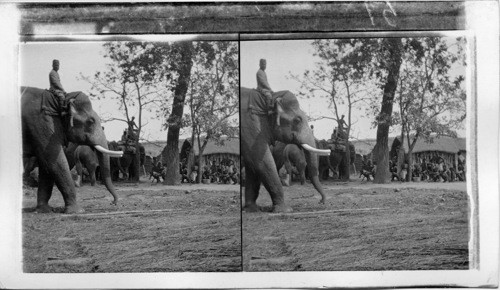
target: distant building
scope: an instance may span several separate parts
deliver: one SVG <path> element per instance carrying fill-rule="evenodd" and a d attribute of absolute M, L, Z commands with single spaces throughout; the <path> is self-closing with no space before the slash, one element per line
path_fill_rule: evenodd
<path fill-rule="evenodd" d="M 202 156 L 205 165 L 210 160 L 217 163 L 223 160 L 232 160 L 238 169 L 240 165 L 240 144 L 239 138 L 231 138 L 218 143 L 212 140 L 208 142 Z M 166 149 L 166 142 L 153 142 L 150 145 L 144 144 L 146 148 L 146 154 L 151 160 L 154 158 L 165 164 L 165 161 L 162 157 Z M 194 150 L 195 157 L 198 158 L 199 153 L 197 140 L 195 138 L 194 147 L 190 142 L 190 137 L 185 139 L 179 139 L 179 147 L 180 161 L 187 157 L 190 150 Z M 161 145 L 163 147 L 159 147 L 153 144 Z M 146 156 L 146 163 L 148 159 Z"/>
<path fill-rule="evenodd" d="M 446 161 L 444 162 L 450 166 L 458 164 L 458 155 L 459 151 L 465 158 L 466 156 L 466 138 L 457 138 L 446 136 L 433 137 L 429 142 L 422 138 L 418 139 L 412 151 L 412 157 L 413 161 L 418 162 L 424 158 L 428 161 L 437 156 L 441 157 Z M 403 142 L 403 147 L 406 154 L 408 153 L 409 149 L 408 143 L 405 138 Z"/>
<path fill-rule="evenodd" d="M 204 164 L 209 164 L 209 161 L 214 162 L 219 164 L 221 161 L 225 161 L 232 160 L 236 168 L 240 168 L 240 138 L 232 138 L 222 141 L 224 142 L 216 142 L 213 140 L 209 140 L 204 150 L 202 158 Z M 200 158 L 199 157 L 199 152 L 198 143 L 195 138 L 194 146 L 190 146 L 190 139 L 185 139 L 183 143 L 182 149 L 180 153 L 181 157 L 187 155 L 189 151 L 187 150 L 193 150 L 196 159 Z"/>
<path fill-rule="evenodd" d="M 424 138 L 419 138 L 412 152 L 412 160 L 417 161 L 421 160 L 425 157 L 428 162 L 433 156 L 439 155 L 451 166 L 457 163 L 458 153 L 460 152 L 462 156 L 466 157 L 466 138 L 455 138 L 447 136 L 441 136 L 439 137 L 434 137 L 431 142 L 427 142 Z M 366 155 L 371 159 L 376 162 L 376 158 L 373 153 L 374 148 L 376 143 L 376 139 L 366 139 L 362 140 L 351 141 L 355 145 L 357 156 L 355 161 L 361 163 L 361 156 Z M 388 150 L 391 150 L 393 146 L 396 142 L 401 143 L 399 137 L 388 137 Z M 403 142 L 403 147 L 407 155 L 409 146 L 408 145 L 405 138 Z M 358 168 L 359 164 L 356 164 L 356 168 Z"/>

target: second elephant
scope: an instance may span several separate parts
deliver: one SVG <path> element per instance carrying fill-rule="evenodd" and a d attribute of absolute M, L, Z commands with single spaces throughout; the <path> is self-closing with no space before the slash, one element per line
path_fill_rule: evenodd
<path fill-rule="evenodd" d="M 85 168 L 89 175 L 91 186 L 95 186 L 98 172 L 99 164 L 97 153 L 90 147 L 85 145 L 78 145 L 70 142 L 66 150 L 66 155 L 71 169 L 74 165 L 76 167 L 77 175 L 77 179 L 74 184 L 78 187 L 82 185 L 83 179 L 83 169 Z M 111 161 L 112 164 L 112 158 Z"/>
<path fill-rule="evenodd" d="M 328 179 L 330 169 L 334 174 L 334 176 L 338 174 L 338 178 L 344 180 L 349 179 L 349 172 L 346 165 L 347 161 L 345 146 L 343 144 L 340 148 L 337 143 L 333 144 L 329 141 L 321 140 L 317 142 L 317 148 L 328 149 L 332 150 L 329 156 L 319 156 L 319 174 L 322 179 Z M 350 141 L 349 144 L 350 165 L 353 165 L 355 160 L 355 147 Z"/>
<path fill-rule="evenodd" d="M 285 144 L 280 142 L 276 142 L 272 149 L 273 158 L 274 158 L 278 172 L 284 165 L 287 173 L 287 176 L 285 180 L 282 180 L 283 185 L 288 186 L 291 184 L 291 179 L 293 172 L 293 167 L 295 167 L 300 177 L 300 181 L 302 185 L 305 183 L 306 177 L 306 170 L 307 164 L 305 154 L 299 146 L 295 144 Z"/>
<path fill-rule="evenodd" d="M 121 158 L 113 158 L 111 161 L 111 172 L 112 180 L 115 181 L 119 180 L 119 173 L 121 172 L 124 180 L 133 180 L 135 176 L 133 168 L 136 166 L 136 151 L 131 150 L 130 146 L 120 145 L 117 141 L 113 141 L 108 143 L 109 149 L 116 150 L 122 150 L 125 152 Z M 145 149 L 143 145 L 139 145 L 139 166 L 143 166 L 145 161 Z"/>

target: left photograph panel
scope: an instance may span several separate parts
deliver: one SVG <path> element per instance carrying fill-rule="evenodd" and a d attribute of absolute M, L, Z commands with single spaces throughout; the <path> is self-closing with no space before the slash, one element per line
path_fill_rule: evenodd
<path fill-rule="evenodd" d="M 28 41 L 19 44 L 19 75 L 23 147 L 22 246 L 23 272 L 28 273 L 207 272 L 242 272 L 241 233 L 239 110 L 239 47 L 237 41 L 202 40 L 197 37 L 170 40 L 163 35 L 161 41 Z"/>

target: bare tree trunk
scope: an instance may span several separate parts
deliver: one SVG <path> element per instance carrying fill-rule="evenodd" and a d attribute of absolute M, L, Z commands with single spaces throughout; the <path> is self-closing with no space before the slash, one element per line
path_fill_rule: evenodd
<path fill-rule="evenodd" d="M 410 150 L 408 153 L 408 164 L 407 181 L 412 181 L 413 175 L 412 177 L 413 172 L 412 159 L 412 153 Z"/>
<path fill-rule="evenodd" d="M 134 156 L 133 166 L 132 171 L 133 169 L 132 179 L 131 181 L 137 182 L 139 181 L 140 173 L 140 145 L 138 140 L 135 140 L 135 146 L 136 152 Z"/>
<path fill-rule="evenodd" d="M 350 150 L 348 138 L 345 141 L 345 146 L 346 150 L 345 152 L 346 164 L 344 164 L 344 172 L 345 172 L 348 174 L 341 179 L 344 181 L 349 181 L 350 179 Z"/>
<path fill-rule="evenodd" d="M 201 182 L 202 180 L 202 175 L 204 166 L 205 166 L 203 157 L 203 153 L 205 149 L 208 142 L 208 135 L 205 139 L 203 145 L 200 145 L 200 139 L 198 135 L 199 156 L 198 175 L 198 182 Z"/>
<path fill-rule="evenodd" d="M 195 159 L 194 152 L 194 148 L 195 132 L 193 127 L 193 130 L 190 141 L 191 146 L 190 151 L 188 155 L 188 159 L 186 163 L 187 169 L 187 176 L 191 176 L 192 170 L 192 168 L 194 164 Z"/>
<path fill-rule="evenodd" d="M 180 184 L 179 155 L 179 150 L 178 146 L 179 142 L 179 135 L 180 131 L 185 99 L 188 88 L 192 65 L 193 43 L 188 41 L 181 44 L 181 55 L 180 64 L 178 64 L 178 80 L 174 90 L 174 97 L 171 115 L 168 117 L 168 130 L 165 156 L 162 157 L 166 162 L 166 178 L 163 184 L 170 185 Z"/>
<path fill-rule="evenodd" d="M 388 137 L 391 121 L 393 106 L 393 102 L 397 86 L 397 81 L 399 77 L 399 72 L 402 60 L 402 44 L 400 38 L 388 38 L 385 45 L 389 53 L 389 58 L 387 61 L 387 68 L 388 74 L 386 82 L 384 86 L 382 104 L 380 113 L 378 117 L 377 138 L 376 149 L 375 153 L 377 157 L 377 168 L 374 180 L 374 183 L 386 183 L 390 182 L 389 160 Z"/>

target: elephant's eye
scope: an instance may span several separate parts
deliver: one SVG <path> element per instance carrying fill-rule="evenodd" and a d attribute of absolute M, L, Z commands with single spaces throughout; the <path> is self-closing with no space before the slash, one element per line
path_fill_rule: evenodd
<path fill-rule="evenodd" d="M 296 125 L 298 125 L 302 122 L 302 118 L 300 117 L 296 117 L 293 119 L 293 123 Z"/>
<path fill-rule="evenodd" d="M 90 126 L 94 125 L 95 123 L 95 119 L 92 117 L 90 117 L 87 121 L 87 125 Z"/>

